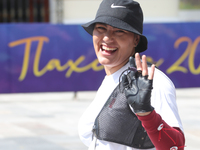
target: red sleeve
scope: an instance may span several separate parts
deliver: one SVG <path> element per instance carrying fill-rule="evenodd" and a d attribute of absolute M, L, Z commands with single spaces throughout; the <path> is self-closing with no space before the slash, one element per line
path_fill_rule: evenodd
<path fill-rule="evenodd" d="M 163 120 L 162 119 L 160 115 L 155 112 L 155 110 L 150 114 L 146 116 L 137 116 L 140 121 L 141 121 L 143 126 L 147 132 L 152 142 L 156 148 L 156 150 L 184 150 L 185 140 L 184 134 L 182 132 L 179 128 L 175 128 L 171 127 Z"/>

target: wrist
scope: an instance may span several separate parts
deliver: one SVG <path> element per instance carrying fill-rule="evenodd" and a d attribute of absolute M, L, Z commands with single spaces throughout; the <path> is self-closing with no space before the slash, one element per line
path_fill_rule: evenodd
<path fill-rule="evenodd" d="M 139 113 L 135 113 L 139 116 L 146 116 L 150 114 L 152 112 L 150 111 L 149 112 Z"/>

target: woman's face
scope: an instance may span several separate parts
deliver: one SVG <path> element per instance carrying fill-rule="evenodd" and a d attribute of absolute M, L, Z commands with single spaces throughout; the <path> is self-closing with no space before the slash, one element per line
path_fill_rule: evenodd
<path fill-rule="evenodd" d="M 130 32 L 110 26 L 111 25 L 97 23 L 94 28 L 93 35 L 93 42 L 96 55 L 99 61 L 99 63 L 103 65 L 108 76 L 118 70 L 128 62 L 130 56 L 132 56 L 135 52 L 135 48 L 137 45 L 139 41 L 140 36 Z"/>

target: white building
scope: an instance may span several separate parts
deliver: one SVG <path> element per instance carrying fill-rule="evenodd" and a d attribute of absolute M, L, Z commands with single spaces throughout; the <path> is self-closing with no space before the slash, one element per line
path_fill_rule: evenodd
<path fill-rule="evenodd" d="M 143 10 L 144 16 L 144 21 L 147 22 L 170 22 L 189 21 L 200 21 L 200 10 L 180 10 L 179 5 L 179 4 L 181 0 L 135 0 L 139 2 Z M 60 4 L 58 5 L 60 14 L 59 13 L 56 15 L 62 16 L 62 21 L 59 23 L 83 23 L 88 21 L 94 19 L 97 10 L 102 0 L 51 0 L 52 5 L 55 9 L 55 2 Z M 60 18 L 59 17 L 55 15 L 51 15 L 52 17 L 52 22 L 56 22 L 56 18 Z"/>

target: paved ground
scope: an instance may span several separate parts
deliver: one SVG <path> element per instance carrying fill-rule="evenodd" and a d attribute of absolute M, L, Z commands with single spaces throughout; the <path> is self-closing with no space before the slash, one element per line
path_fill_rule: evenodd
<path fill-rule="evenodd" d="M 90 103 L 94 96 L 96 92 L 81 92 L 83 93 L 78 93 L 76 98 L 74 98 L 74 93 L 46 93 L 24 94 L 0 94 L 0 150 L 87 150 L 87 148 L 83 145 L 79 139 L 77 129 L 78 121 L 81 115 Z M 184 127 L 186 138 L 186 150 L 199 150 L 200 136 L 200 89 L 177 89 L 177 101 L 182 122 Z"/>

